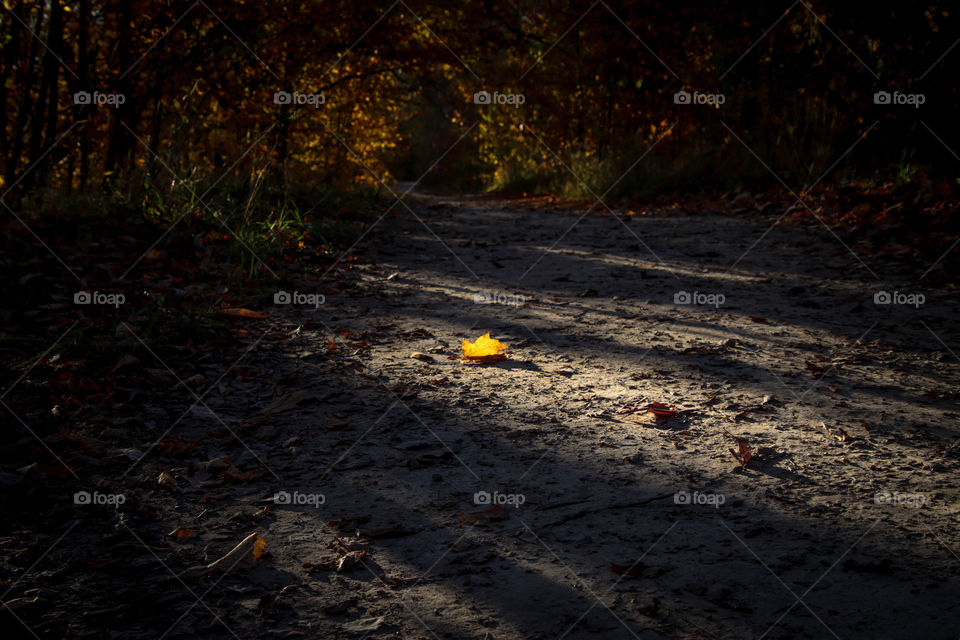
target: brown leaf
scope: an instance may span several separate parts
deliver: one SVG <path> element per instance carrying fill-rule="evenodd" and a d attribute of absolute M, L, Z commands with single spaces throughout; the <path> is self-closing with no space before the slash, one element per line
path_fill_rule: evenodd
<path fill-rule="evenodd" d="M 654 402 L 647 406 L 647 412 L 653 413 L 657 422 L 665 421 L 673 418 L 679 415 L 679 412 L 671 407 L 659 402 Z"/>
<path fill-rule="evenodd" d="M 270 317 L 268 315 L 259 312 L 244 308 L 222 308 L 218 310 L 219 314 L 224 316 L 238 318 L 262 319 Z"/>
<path fill-rule="evenodd" d="M 176 479 L 170 474 L 165 471 L 161 471 L 157 479 L 157 484 L 162 487 L 175 488 L 178 486 Z"/>
<path fill-rule="evenodd" d="M 741 439 L 725 431 L 724 434 L 734 439 L 738 447 L 738 450 L 731 449 L 729 450 L 736 460 L 740 463 L 741 467 L 745 467 L 753 457 L 753 455 L 747 443 Z"/>
<path fill-rule="evenodd" d="M 266 547 L 266 542 L 258 531 L 248 536 L 225 555 L 219 559 L 207 565 L 207 570 L 214 570 L 229 571 L 235 568 L 249 568 L 259 560 Z"/>
<path fill-rule="evenodd" d="M 343 537 L 336 537 L 328 543 L 326 547 L 333 549 L 337 549 L 345 553 L 356 551 L 362 551 L 366 550 L 367 545 L 362 541 L 357 538 Z"/>
<path fill-rule="evenodd" d="M 351 551 L 338 558 L 336 565 L 336 571 L 340 572 L 348 570 L 354 567 L 367 555 L 365 550 L 360 551 Z"/>

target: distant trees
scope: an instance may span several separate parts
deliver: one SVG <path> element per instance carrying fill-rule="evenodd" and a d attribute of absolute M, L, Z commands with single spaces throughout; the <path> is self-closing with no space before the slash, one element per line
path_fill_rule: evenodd
<path fill-rule="evenodd" d="M 920 122 L 950 138 L 958 97 L 953 73 L 960 49 L 950 50 L 959 31 L 949 2 L 873 3 L 870 13 L 838 2 L 796 3 L 785 17 L 781 7 L 722 1 L 695 7 L 650 1 L 626 3 L 526 0 L 449 4 L 272 0 L 253 2 L 170 0 L 5 0 L 0 25 L 0 170 L 8 201 L 43 187 L 65 190 L 171 181 L 173 176 L 248 183 L 265 173 L 277 184 L 367 180 L 402 171 L 418 178 L 445 150 L 450 153 L 431 173 L 437 179 L 554 188 L 559 158 L 595 189 L 611 184 L 664 133 L 642 180 L 689 174 L 722 182 L 722 171 L 748 159 L 733 130 L 771 165 L 802 180 L 819 175 L 868 129 L 871 135 L 850 159 L 862 171 L 904 162 L 906 147 L 911 161 L 955 174 L 955 158 Z M 874 104 L 876 91 L 924 93 L 923 107 Z M 523 105 L 475 105 L 473 94 L 483 89 L 524 96 Z M 723 105 L 677 103 L 677 91 L 724 94 Z M 620 182 L 619 190 L 639 189 L 635 175 Z"/>

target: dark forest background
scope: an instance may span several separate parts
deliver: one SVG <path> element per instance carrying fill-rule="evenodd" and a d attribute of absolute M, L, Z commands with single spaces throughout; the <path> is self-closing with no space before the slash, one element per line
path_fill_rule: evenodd
<path fill-rule="evenodd" d="M 33 2 L 6 0 L 0 30 L 0 166 L 8 206 L 35 208 L 54 201 L 67 208 L 75 198 L 108 197 L 139 211 L 167 217 L 197 194 L 217 193 L 227 200 L 214 208 L 227 217 L 273 219 L 301 195 L 396 179 L 417 180 L 449 147 L 456 145 L 423 182 L 447 190 L 492 188 L 584 195 L 582 180 L 599 194 L 615 184 L 610 196 L 643 195 L 670 189 L 705 190 L 776 182 L 751 151 L 792 186 L 812 183 L 839 160 L 830 177 L 907 181 L 921 173 L 932 178 L 956 176 L 954 121 L 958 97 L 953 51 L 958 32 L 950 3 L 740 3 L 490 1 L 441 5 L 339 2 L 98 2 L 94 0 Z M 519 107 L 474 104 L 473 93 L 484 90 L 525 96 Z M 923 94 L 921 106 L 874 104 L 877 91 Z M 676 91 L 724 94 L 721 106 L 676 104 Z M 274 95 L 282 91 L 322 96 L 323 103 L 279 104 Z M 654 150 L 625 177 L 624 172 L 655 144 Z M 861 135 L 866 137 L 848 157 L 843 154 Z"/>

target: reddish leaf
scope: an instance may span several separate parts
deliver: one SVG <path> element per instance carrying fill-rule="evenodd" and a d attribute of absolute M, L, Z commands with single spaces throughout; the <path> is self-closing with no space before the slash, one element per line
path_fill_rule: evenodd
<path fill-rule="evenodd" d="M 238 318 L 263 319 L 269 317 L 262 313 L 243 308 L 222 308 L 217 311 L 221 315 Z"/>

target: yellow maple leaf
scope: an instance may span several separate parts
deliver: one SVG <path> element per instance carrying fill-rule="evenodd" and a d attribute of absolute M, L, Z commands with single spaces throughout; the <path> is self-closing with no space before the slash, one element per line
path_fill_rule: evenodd
<path fill-rule="evenodd" d="M 497 340 L 490 337 L 489 331 L 472 343 L 467 340 L 463 340 L 462 345 L 464 353 L 464 358 L 473 359 L 491 359 L 495 357 L 501 359 L 505 357 L 499 352 L 509 347 Z"/>

